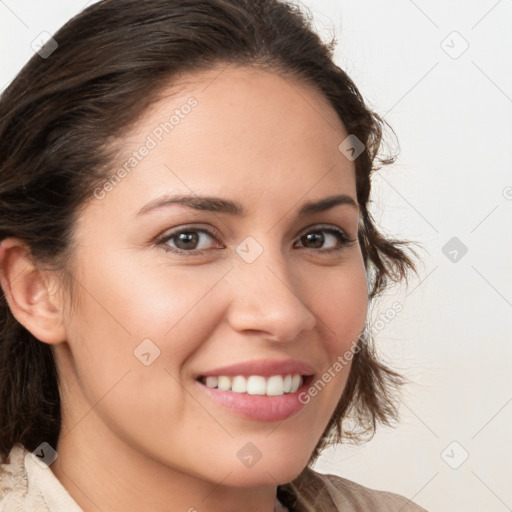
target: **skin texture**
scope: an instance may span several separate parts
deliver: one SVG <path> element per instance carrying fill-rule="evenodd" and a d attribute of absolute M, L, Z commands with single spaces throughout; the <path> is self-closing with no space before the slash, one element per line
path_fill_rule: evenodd
<path fill-rule="evenodd" d="M 170 512 L 195 510 L 202 512 L 273 511 L 277 485 L 293 480 L 306 465 L 340 397 L 348 376 L 350 363 L 297 414 L 279 423 L 245 419 L 209 399 L 194 379 L 199 372 L 220 366 L 259 358 L 309 360 L 319 377 L 354 343 L 364 326 L 367 308 L 367 283 L 359 242 L 342 246 L 336 237 L 319 229 L 337 227 L 354 239 L 358 231 L 358 209 L 346 204 L 299 219 L 297 212 L 303 203 L 345 193 L 356 201 L 355 166 L 337 148 L 348 134 L 327 100 L 308 85 L 273 72 L 241 67 L 223 67 L 189 76 L 147 112 L 124 142 L 118 166 L 146 141 L 149 134 L 193 95 L 198 104 L 109 192 L 86 203 L 75 229 L 75 250 L 70 270 L 77 288 L 73 311 L 55 274 L 38 270 L 14 238 L 1 244 L 2 284 L 16 318 L 42 341 L 53 345 L 61 378 L 63 425 L 52 470 L 85 512 L 103 510 Z M 215 196 L 240 202 L 246 211 L 245 217 L 197 210 L 175 205 L 136 216 L 141 207 L 164 194 L 191 194 Z M 159 244 L 156 238 L 182 226 L 209 229 L 215 238 L 199 233 L 200 255 L 177 255 L 164 248 L 188 248 L 176 238 Z M 161 353 L 148 367 L 133 355 L 137 345 L 149 337 Z M 249 264 L 235 250 L 250 235 L 264 251 Z M 242 464 L 236 453 L 250 441 L 263 456 L 251 469 Z M 310 232 L 326 235 L 322 244 L 303 239 Z"/>

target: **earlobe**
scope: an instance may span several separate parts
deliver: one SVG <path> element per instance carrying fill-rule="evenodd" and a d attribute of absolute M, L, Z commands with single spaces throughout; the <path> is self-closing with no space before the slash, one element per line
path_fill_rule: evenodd
<path fill-rule="evenodd" d="M 52 292 L 56 276 L 50 276 L 45 272 L 39 269 L 30 254 L 27 246 L 22 240 L 14 238 L 6 238 L 0 244 L 0 283 L 11 311 L 15 318 L 30 332 L 38 339 L 49 344 L 56 344 L 66 340 L 66 333 L 62 320 L 62 311 L 56 296 Z"/>

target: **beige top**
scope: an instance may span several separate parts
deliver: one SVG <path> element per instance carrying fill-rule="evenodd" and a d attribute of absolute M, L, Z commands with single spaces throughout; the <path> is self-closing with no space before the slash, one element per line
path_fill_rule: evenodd
<path fill-rule="evenodd" d="M 8 462 L 0 465 L 0 512 L 83 512 L 51 470 L 47 467 L 41 466 L 34 456 L 20 444 L 16 444 L 10 451 Z M 339 512 L 427 512 L 404 497 L 391 493 L 372 490 L 340 477 L 333 475 L 324 475 L 308 469 L 315 477 L 321 493 L 327 493 Z M 275 512 L 286 511 L 284 507 L 276 500 Z"/>

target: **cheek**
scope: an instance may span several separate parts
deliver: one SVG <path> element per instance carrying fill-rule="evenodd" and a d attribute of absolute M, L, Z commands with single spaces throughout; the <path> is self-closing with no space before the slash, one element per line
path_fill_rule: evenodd
<path fill-rule="evenodd" d="M 355 256 L 349 260 L 334 273 L 331 268 L 328 275 L 319 274 L 309 281 L 309 292 L 305 295 L 315 306 L 315 313 L 318 318 L 317 327 L 320 333 L 319 339 L 324 357 L 322 368 L 308 388 L 298 399 L 314 412 L 311 416 L 314 427 L 307 425 L 314 433 L 322 432 L 332 415 L 340 399 L 348 379 L 357 342 L 365 325 L 368 302 L 367 281 L 362 258 Z"/>
<path fill-rule="evenodd" d="M 208 293 L 222 277 L 223 269 L 202 269 L 198 266 L 194 267 L 151 265 L 141 258 L 124 258 L 106 255 L 100 261 L 88 262 L 86 271 L 81 272 L 83 287 L 89 293 L 84 293 L 84 306 L 80 312 L 80 321 L 88 332 L 101 332 L 103 339 L 108 333 L 112 336 L 107 346 L 102 342 L 102 350 L 117 346 L 123 346 L 131 351 L 144 339 L 149 338 L 163 351 L 172 338 L 174 348 L 179 350 L 179 344 L 188 347 L 187 351 L 195 348 L 190 340 L 196 339 L 201 340 L 200 331 L 208 332 L 208 324 L 219 315 Z"/>
<path fill-rule="evenodd" d="M 152 266 L 132 258 L 121 258 L 103 253 L 101 260 L 87 259 L 87 269 L 78 276 L 84 289 L 81 305 L 71 327 L 70 337 L 77 374 L 81 389 L 88 401 L 78 418 L 85 417 L 94 432 L 93 415 L 85 415 L 95 403 L 95 412 L 120 438 L 157 458 L 162 457 L 193 467 L 197 464 L 190 457 L 201 461 L 200 468 L 216 468 L 224 459 L 231 461 L 239 446 L 239 438 L 232 440 L 200 404 L 192 399 L 183 384 L 182 368 L 201 348 L 223 321 L 230 298 L 229 286 L 217 286 L 230 267 L 216 266 Z M 315 343 L 315 351 L 328 369 L 348 349 L 364 327 L 367 303 L 366 279 L 361 260 L 355 256 L 337 269 L 324 267 L 301 276 L 301 297 L 319 319 L 312 337 Z M 342 392 L 350 364 L 311 400 L 309 413 L 299 416 L 269 438 L 265 453 L 276 453 L 276 468 L 282 458 L 298 457 L 300 464 L 304 464 L 326 425 Z M 134 353 L 145 338 L 155 345 L 147 344 L 139 359 Z M 289 439 L 300 439 L 304 449 L 298 454 Z M 144 354 L 149 352 L 151 364 L 143 365 Z M 210 439 L 215 439 L 216 449 L 211 448 Z"/>
<path fill-rule="evenodd" d="M 324 345 L 328 352 L 332 362 L 340 353 L 344 353 L 357 340 L 365 325 L 368 303 L 367 281 L 362 259 L 355 258 L 337 272 L 331 272 L 328 276 L 319 278 L 315 281 L 310 282 L 311 290 L 308 295 L 311 304 L 315 305 L 315 312 L 321 321 L 318 327 L 322 330 Z"/>
<path fill-rule="evenodd" d="M 86 416 L 92 423 L 92 416 L 86 415 L 94 403 L 96 412 L 112 431 L 134 446 L 143 444 L 147 447 L 171 445 L 166 428 L 172 426 L 174 434 L 182 441 L 183 451 L 211 420 L 207 413 L 191 399 L 182 384 L 182 367 L 211 335 L 212 327 L 221 319 L 220 301 L 212 301 L 215 285 L 225 272 L 210 270 L 203 273 L 197 268 L 186 271 L 181 268 L 150 268 L 147 264 L 143 273 L 106 257 L 99 261 L 88 260 L 86 272 L 82 272 L 79 277 L 83 292 L 77 314 L 72 320 L 68 334 L 74 362 L 71 367 L 76 374 L 77 384 L 77 397 L 83 394 L 85 402 L 74 401 L 75 407 L 84 409 L 76 413 L 77 419 Z M 187 459 L 184 452 L 179 458 Z"/>
<path fill-rule="evenodd" d="M 215 271 L 199 272 L 198 267 L 187 270 L 176 267 L 154 267 L 140 262 L 135 258 L 122 258 L 104 253 L 101 259 L 84 256 L 84 267 L 77 271 L 77 279 L 80 283 L 80 307 L 69 323 L 68 333 L 77 369 L 85 375 L 92 370 L 96 377 L 112 380 L 129 369 L 138 369 L 150 360 L 152 367 L 164 367 L 167 361 L 177 368 L 195 351 L 203 340 L 208 338 L 212 323 L 217 319 L 218 313 L 207 294 L 220 278 Z M 107 384 L 97 378 L 98 387 Z M 149 352 L 150 356 L 139 357 Z"/>
<path fill-rule="evenodd" d="M 74 349 L 78 364 L 83 365 L 84 374 L 94 367 L 96 376 L 100 371 L 110 380 L 130 368 L 138 369 L 150 360 L 152 368 L 167 368 L 177 379 L 183 376 L 178 374 L 183 365 L 212 335 L 213 329 L 221 323 L 229 297 L 224 297 L 218 285 L 227 270 L 222 266 L 152 266 L 135 258 L 122 258 L 104 253 L 100 259 L 87 258 L 87 270 L 80 273 L 80 281 L 87 293 L 83 293 L 82 304 L 72 337 L 78 341 Z M 329 365 L 348 349 L 361 333 L 366 318 L 367 298 L 366 277 L 360 253 L 355 251 L 337 270 L 332 267 L 319 267 L 313 273 L 307 272 L 301 279 L 303 287 L 300 293 L 304 301 L 319 319 L 317 324 L 319 347 L 325 363 Z"/>

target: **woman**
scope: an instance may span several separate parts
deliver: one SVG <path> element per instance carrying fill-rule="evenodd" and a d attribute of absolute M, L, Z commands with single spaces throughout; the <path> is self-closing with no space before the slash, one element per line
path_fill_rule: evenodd
<path fill-rule="evenodd" d="M 0 103 L 0 281 L 5 295 L 1 304 L 0 359 L 0 396 L 1 510 L 76 511 L 150 510 L 155 511 L 415 511 L 424 510 L 399 495 L 371 490 L 336 476 L 316 473 L 310 467 L 327 444 L 372 436 L 378 422 L 386 424 L 396 417 L 395 392 L 401 377 L 378 361 L 372 349 L 367 316 L 369 302 L 415 267 L 399 241 L 382 237 L 368 212 L 371 175 L 377 167 L 382 123 L 366 106 L 351 79 L 332 61 L 332 47 L 322 43 L 298 8 L 273 0 L 104 0 L 88 8 L 58 31 L 42 55 L 35 55 L 3 94 Z"/>

